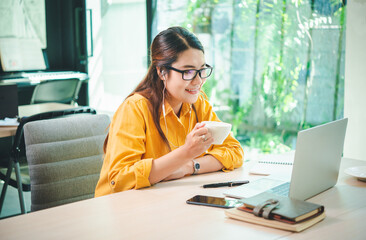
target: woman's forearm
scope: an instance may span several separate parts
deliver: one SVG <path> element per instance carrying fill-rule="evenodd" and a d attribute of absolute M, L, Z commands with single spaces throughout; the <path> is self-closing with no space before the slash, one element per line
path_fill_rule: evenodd
<path fill-rule="evenodd" d="M 203 173 L 214 172 L 222 169 L 223 165 L 216 158 L 211 155 L 205 155 L 205 156 L 197 158 L 194 160 L 200 163 L 200 169 L 198 173 L 198 174 Z M 167 177 L 162 180 L 169 180 L 178 179 L 188 175 L 192 175 L 194 171 L 193 165 L 193 161 L 188 161 L 188 162 L 178 169 L 172 173 Z"/>
<path fill-rule="evenodd" d="M 198 173 L 205 173 L 218 171 L 222 169 L 223 167 L 223 166 L 220 161 L 215 158 L 214 156 L 208 154 L 194 160 L 198 161 L 200 164 L 200 169 Z"/>
<path fill-rule="evenodd" d="M 150 184 L 154 184 L 161 181 L 170 175 L 175 171 L 180 168 L 188 162 L 192 160 L 192 159 L 186 152 L 183 148 L 178 148 L 167 154 L 159 158 L 153 160 L 151 170 L 149 177 Z"/>

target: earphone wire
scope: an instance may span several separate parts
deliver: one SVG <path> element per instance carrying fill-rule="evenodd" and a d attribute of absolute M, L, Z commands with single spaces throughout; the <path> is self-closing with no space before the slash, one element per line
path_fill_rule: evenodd
<path fill-rule="evenodd" d="M 163 95 L 162 104 L 163 114 L 166 130 L 166 139 L 168 140 L 169 144 L 171 144 L 174 148 L 178 148 L 181 146 L 177 146 L 172 143 L 168 138 L 168 130 L 165 113 L 165 103 L 164 105 L 165 97 L 165 91 L 166 87 L 165 78 L 164 76 L 164 84 Z M 191 108 L 192 108 L 190 104 L 189 119 L 189 121 L 188 132 L 191 126 Z M 187 133 L 185 130 L 185 134 L 187 135 Z"/>

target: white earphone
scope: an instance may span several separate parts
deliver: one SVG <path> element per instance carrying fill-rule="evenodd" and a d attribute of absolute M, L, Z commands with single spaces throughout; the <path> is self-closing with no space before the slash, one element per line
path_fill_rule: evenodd
<path fill-rule="evenodd" d="M 161 72 L 163 80 L 162 80 L 164 84 L 163 94 L 162 105 L 162 110 L 165 124 L 166 132 L 166 136 L 170 135 L 169 134 L 168 128 L 167 125 L 166 117 L 165 106 L 164 102 L 165 98 L 166 81 L 165 74 L 166 73 L 163 69 Z M 188 130 L 190 129 L 191 125 L 191 111 L 192 107 L 190 104 L 189 117 L 189 123 Z M 168 138 L 167 139 L 169 143 L 169 144 L 176 148 L 180 147 L 179 146 L 179 145 L 177 146 L 170 142 Z M 186 134 L 187 136 L 187 133 Z"/>
<path fill-rule="evenodd" d="M 163 91 L 163 95 L 162 108 L 164 118 L 166 115 L 165 110 L 164 99 L 165 101 L 164 94 L 166 86 L 165 72 L 163 69 L 161 72 L 163 79 L 164 87 Z"/>
<path fill-rule="evenodd" d="M 163 101 L 162 105 L 162 109 L 164 117 L 166 116 L 164 103 Z"/>

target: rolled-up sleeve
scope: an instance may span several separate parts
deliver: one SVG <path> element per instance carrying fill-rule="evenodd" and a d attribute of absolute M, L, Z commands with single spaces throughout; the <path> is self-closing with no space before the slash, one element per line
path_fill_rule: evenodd
<path fill-rule="evenodd" d="M 110 129 L 107 150 L 108 155 L 106 160 L 109 161 L 108 172 L 108 179 L 112 192 L 118 192 L 134 188 L 137 189 L 150 186 L 149 177 L 152 164 L 152 158 L 143 158 L 145 152 L 146 128 L 145 124 L 146 112 L 146 106 L 139 106 L 139 102 L 135 102 L 127 99 L 118 110 Z"/>
<path fill-rule="evenodd" d="M 223 171 L 230 171 L 234 169 L 242 166 L 243 162 L 244 152 L 240 144 L 232 135 L 232 133 L 231 132 L 222 145 L 214 145 L 208 150 L 207 154 L 209 154 L 213 156 L 223 164 Z"/>

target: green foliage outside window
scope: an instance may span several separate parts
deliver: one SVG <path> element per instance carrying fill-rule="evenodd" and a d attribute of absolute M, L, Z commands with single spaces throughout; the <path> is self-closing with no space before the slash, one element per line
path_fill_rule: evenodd
<path fill-rule="evenodd" d="M 346 7 L 341 0 L 326 1 L 316 0 L 248 0 L 244 1 L 230 0 L 192 0 L 185 3 L 179 2 L 186 17 L 169 22 L 168 25 L 181 25 L 196 33 L 199 38 L 210 39 L 204 43 L 210 45 L 206 50 L 207 61 L 215 67 L 214 75 L 204 84 L 204 90 L 216 108 L 221 120 L 233 123 L 233 133 L 246 145 L 264 152 L 282 152 L 294 147 L 294 140 L 299 130 L 337 119 L 343 117 L 344 57 L 345 19 Z M 177 1 L 161 1 L 161 5 L 168 3 L 176 9 L 167 7 L 177 15 Z"/>

